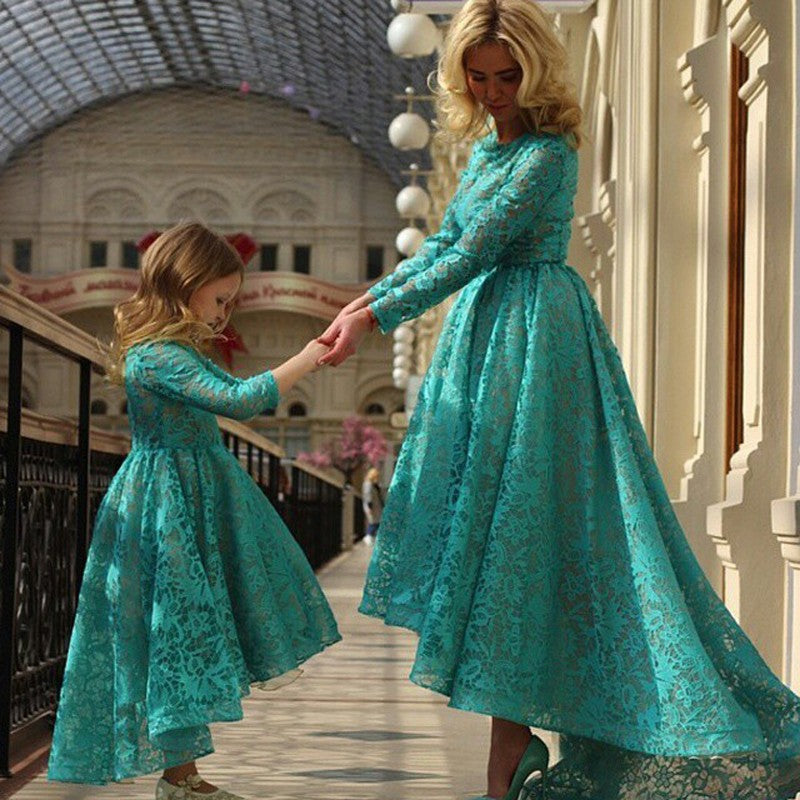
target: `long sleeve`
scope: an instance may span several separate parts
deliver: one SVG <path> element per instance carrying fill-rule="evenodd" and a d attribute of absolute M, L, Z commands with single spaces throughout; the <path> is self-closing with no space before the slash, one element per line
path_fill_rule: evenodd
<path fill-rule="evenodd" d="M 453 245 L 439 254 L 432 264 L 408 277 L 405 282 L 386 291 L 371 306 L 383 332 L 388 332 L 402 322 L 416 317 L 468 283 L 489 265 L 495 265 L 507 246 L 531 227 L 533 222 L 560 186 L 565 172 L 565 151 L 568 146 L 558 138 L 532 148 L 524 157 L 509 180 L 473 219 Z"/>
<path fill-rule="evenodd" d="M 431 266 L 437 258 L 454 244 L 461 234 L 461 230 L 456 220 L 455 210 L 457 206 L 461 188 L 469 171 L 469 166 L 461 175 L 459 186 L 445 211 L 439 230 L 426 238 L 412 257 L 406 259 L 400 264 L 388 275 L 380 280 L 368 290 L 377 300 L 387 294 L 390 290 L 400 287 L 412 276 Z"/>
<path fill-rule="evenodd" d="M 279 399 L 279 391 L 274 376 L 268 371 L 246 379 L 240 379 L 226 373 L 207 359 L 187 346 L 172 341 L 157 341 L 140 346 L 136 351 L 136 358 L 128 368 L 128 379 L 134 381 L 139 387 L 164 397 L 182 402 L 197 408 L 230 418 L 244 420 L 277 406 Z"/>

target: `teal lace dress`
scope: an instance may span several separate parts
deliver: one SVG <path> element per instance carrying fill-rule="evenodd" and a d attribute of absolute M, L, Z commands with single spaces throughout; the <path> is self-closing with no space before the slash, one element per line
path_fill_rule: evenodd
<path fill-rule="evenodd" d="M 277 679 L 340 638 L 334 618 L 302 551 L 261 490 L 224 446 L 214 414 L 245 420 L 278 404 L 278 387 L 270 371 L 244 380 L 231 376 L 191 348 L 174 342 L 154 342 L 133 347 L 126 357 L 126 385 L 132 440 L 131 452 L 116 475 L 98 511 L 71 640 L 49 763 L 49 779 L 102 784 L 184 763 L 213 751 L 208 723 L 242 719 L 241 699 L 253 683 Z"/>
<path fill-rule="evenodd" d="M 450 697 L 450 705 L 562 733 L 563 760 L 555 768 L 547 797 L 573 800 L 722 798 L 777 800 L 791 787 L 800 749 L 800 700 L 773 675 L 708 583 L 679 526 L 647 442 L 619 358 L 583 280 L 565 263 L 577 178 L 577 154 L 561 136 L 527 134 L 505 145 L 492 134 L 477 143 L 438 233 L 426 239 L 419 252 L 371 289 L 377 299 L 371 306 L 384 333 L 461 289 L 446 319 L 397 463 L 366 581 L 361 611 L 420 634 L 411 680 Z"/>

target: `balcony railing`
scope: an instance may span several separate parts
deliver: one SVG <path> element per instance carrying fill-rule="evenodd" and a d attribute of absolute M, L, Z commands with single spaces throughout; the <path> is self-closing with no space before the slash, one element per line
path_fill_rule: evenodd
<path fill-rule="evenodd" d="M 5 288 L 0 286 L 0 333 L 6 333 L 8 400 L 0 399 L 0 660 L 0 775 L 10 776 L 16 745 L 39 727 L 47 732 L 56 708 L 94 517 L 106 490 L 129 449 L 129 439 L 90 427 L 91 372 L 102 372 L 102 355 L 94 338 Z M 279 511 L 315 569 L 323 564 L 361 535 L 349 492 L 338 478 L 298 464 L 283 466 L 284 450 L 240 422 L 219 419 L 225 443 Z M 41 347 L 78 366 L 77 419 L 68 420 L 49 418 L 23 408 L 23 359 L 30 344 Z"/>

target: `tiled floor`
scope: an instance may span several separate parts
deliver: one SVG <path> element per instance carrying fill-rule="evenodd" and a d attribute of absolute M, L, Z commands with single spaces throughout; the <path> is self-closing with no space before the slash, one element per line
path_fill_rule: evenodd
<path fill-rule="evenodd" d="M 320 577 L 338 619 L 344 640 L 305 665 L 305 673 L 298 681 L 275 692 L 255 692 L 246 702 L 243 722 L 214 727 L 216 753 L 200 762 L 201 771 L 208 779 L 251 800 L 417 800 L 453 800 L 481 794 L 484 788 L 485 753 L 489 728 L 489 719 L 446 708 L 445 699 L 411 684 L 407 679 L 417 637 L 356 613 L 369 552 L 368 546 L 362 544 L 328 568 Z M 154 796 L 155 777 L 138 778 L 134 783 L 95 787 L 49 783 L 41 776 L 13 796 L 21 800 L 143 800 Z"/>

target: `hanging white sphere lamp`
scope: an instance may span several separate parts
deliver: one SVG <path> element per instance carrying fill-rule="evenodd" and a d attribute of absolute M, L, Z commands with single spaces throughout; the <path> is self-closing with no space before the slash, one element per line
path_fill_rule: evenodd
<path fill-rule="evenodd" d="M 392 374 L 393 382 L 396 388 L 405 389 L 408 383 L 409 375 L 408 371 L 400 368 L 393 368 Z"/>
<path fill-rule="evenodd" d="M 413 351 L 412 343 L 401 341 L 395 341 L 393 345 L 393 352 L 395 356 L 402 355 L 410 357 Z"/>
<path fill-rule="evenodd" d="M 400 114 L 393 119 L 388 130 L 389 139 L 394 147 L 401 150 L 423 149 L 430 139 L 430 129 L 428 124 L 418 113 L 408 111 Z"/>
<path fill-rule="evenodd" d="M 425 239 L 424 233 L 416 227 L 410 226 L 402 229 L 398 234 L 395 241 L 396 249 L 403 255 L 407 257 L 413 256 Z"/>
<path fill-rule="evenodd" d="M 402 13 L 393 18 L 387 29 L 387 39 L 390 49 L 395 55 L 405 58 L 411 58 L 428 56 L 432 54 L 440 42 L 440 35 L 435 23 L 426 14 Z"/>
<path fill-rule="evenodd" d="M 396 206 L 399 216 L 406 218 L 422 218 L 427 216 L 430 210 L 431 204 L 431 199 L 427 192 L 421 187 L 416 185 L 409 185 L 400 190 L 396 198 Z"/>
<path fill-rule="evenodd" d="M 393 367 L 401 369 L 408 371 L 410 366 L 410 357 L 402 354 L 394 356 L 393 363 Z"/>
<path fill-rule="evenodd" d="M 395 342 L 399 342 L 406 343 L 410 345 L 413 341 L 414 337 L 414 331 L 408 323 L 402 323 L 393 331 L 393 338 Z"/>

